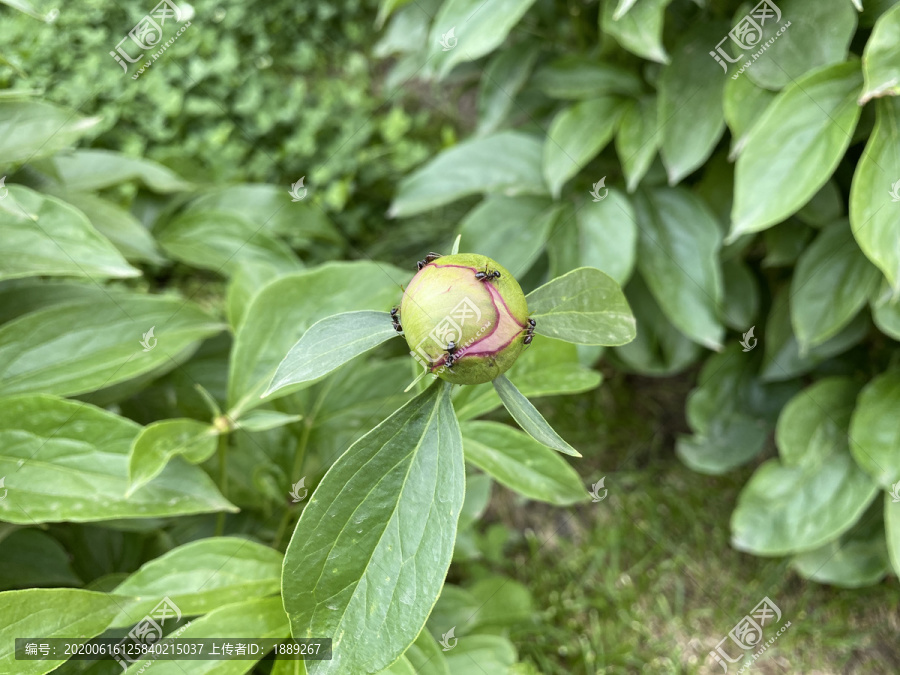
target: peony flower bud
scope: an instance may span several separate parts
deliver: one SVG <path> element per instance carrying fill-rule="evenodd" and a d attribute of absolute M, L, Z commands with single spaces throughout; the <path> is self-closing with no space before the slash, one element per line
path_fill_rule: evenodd
<path fill-rule="evenodd" d="M 529 326 L 526 299 L 518 283 L 508 271 L 490 258 L 475 254 L 458 254 L 440 257 L 427 264 L 414 276 L 403 295 L 399 315 L 405 337 L 414 357 L 433 374 L 455 384 L 477 384 L 489 382 L 509 369 L 522 351 Z"/>

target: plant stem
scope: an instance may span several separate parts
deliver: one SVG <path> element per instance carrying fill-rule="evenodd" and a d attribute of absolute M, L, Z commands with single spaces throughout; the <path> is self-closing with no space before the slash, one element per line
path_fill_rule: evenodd
<path fill-rule="evenodd" d="M 221 433 L 218 438 L 217 452 L 219 468 L 218 485 L 221 493 L 227 500 L 227 462 L 226 464 L 227 455 L 228 435 L 225 433 Z M 222 536 L 224 531 L 226 512 L 220 512 L 217 517 L 215 532 L 215 536 Z"/>

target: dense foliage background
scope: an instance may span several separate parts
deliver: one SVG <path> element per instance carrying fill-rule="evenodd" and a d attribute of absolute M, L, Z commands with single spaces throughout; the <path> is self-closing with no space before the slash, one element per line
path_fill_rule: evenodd
<path fill-rule="evenodd" d="M 447 251 L 458 232 L 464 249 L 489 255 L 514 272 L 527 292 L 579 266 L 598 267 L 622 285 L 638 322 L 635 342 L 607 350 L 538 338 L 509 375 L 584 458 L 568 463 L 512 427 L 489 387 L 462 389 L 453 400 L 458 418 L 486 441 L 466 444 L 467 491 L 447 583 L 422 635 L 390 672 L 572 672 L 719 672 L 708 653 L 763 596 L 773 598 L 793 624 L 756 666 L 762 672 L 896 672 L 900 549 L 900 455 L 897 436 L 900 245 L 900 6 L 896 1 L 784 0 L 765 24 L 759 60 L 726 39 L 727 71 L 709 54 L 755 6 L 749 3 L 673 1 L 435 0 L 228 5 L 196 0 L 189 29 L 138 81 L 108 54 L 150 6 L 85 0 L 54 15 L 50 3 L 9 2 L 32 15 L 0 6 L 0 167 L 7 191 L 0 203 L 0 495 L 0 589 L 36 589 L 2 596 L 0 663 L 13 663 L 8 637 L 53 633 L 34 610 L 85 619 L 79 631 L 124 635 L 149 608 L 133 598 L 166 594 L 192 619 L 191 634 L 288 635 L 281 604 L 283 551 L 309 495 L 345 449 L 413 395 L 403 391 L 415 373 L 402 345 L 388 345 L 307 389 L 264 404 L 258 398 L 277 364 L 310 325 L 335 312 L 392 307 L 425 251 Z M 119 672 L 116 663 L 72 664 L 58 672 Z M 261 662 L 257 672 L 285 672 L 294 662 Z M 309 195 L 296 203 L 289 191 L 302 175 Z M 439 646 L 452 626 L 459 643 L 446 653 Z M 609 497 L 590 501 L 602 478 Z M 230 672 L 220 661 L 202 672 Z"/>

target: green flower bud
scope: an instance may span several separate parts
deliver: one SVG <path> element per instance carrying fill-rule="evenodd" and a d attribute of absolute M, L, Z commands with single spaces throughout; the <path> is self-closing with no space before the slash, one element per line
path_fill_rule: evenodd
<path fill-rule="evenodd" d="M 459 254 L 440 257 L 426 265 L 414 276 L 404 293 L 400 308 L 400 317 L 404 334 L 414 357 L 433 374 L 455 384 L 477 384 L 489 382 L 509 369 L 522 351 L 529 325 L 526 299 L 518 283 L 508 271 L 490 258 L 475 254 Z"/>

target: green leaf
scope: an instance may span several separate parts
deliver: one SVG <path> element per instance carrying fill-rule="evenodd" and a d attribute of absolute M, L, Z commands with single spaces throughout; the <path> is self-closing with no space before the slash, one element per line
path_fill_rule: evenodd
<path fill-rule="evenodd" d="M 817 382 L 800 393 L 787 404 L 778 421 L 776 436 L 781 460 L 769 460 L 760 466 L 742 491 L 731 520 L 732 544 L 738 549 L 760 555 L 780 555 L 817 549 L 850 529 L 876 496 L 878 489 L 855 463 L 849 452 L 847 430 L 858 388 L 850 379 L 830 378 Z"/>
<path fill-rule="evenodd" d="M 486 472 L 500 483 L 526 497 L 561 506 L 565 506 L 587 500 L 588 494 L 579 476 L 560 455 L 523 433 L 507 425 L 494 422 L 467 422 L 462 426 L 463 442 L 466 460 Z"/>
<path fill-rule="evenodd" d="M 173 258 L 198 268 L 211 270 L 229 276 L 238 269 L 247 265 L 266 264 L 284 272 L 302 269 L 302 264 L 287 245 L 261 228 L 240 216 L 223 211 L 203 211 L 191 210 L 177 217 L 154 232 L 161 247 Z"/>
<path fill-rule="evenodd" d="M 434 19 L 428 41 L 430 52 L 427 59 L 433 60 L 442 77 L 447 75 L 456 64 L 475 60 L 491 52 L 503 43 L 510 31 L 536 0 L 495 0 L 487 4 L 481 0 L 446 0 Z M 451 29 L 456 41 L 449 39 Z"/>
<path fill-rule="evenodd" d="M 509 675 L 511 667 L 516 663 L 516 651 L 514 646 L 507 638 L 496 635 L 479 635 L 468 635 L 459 639 L 457 646 L 446 654 L 447 660 L 451 675 L 472 675 L 473 670 L 472 665 L 477 663 L 479 668 L 492 675 Z"/>
<path fill-rule="evenodd" d="M 645 96 L 627 106 L 622 116 L 616 138 L 616 148 L 626 180 L 627 190 L 633 192 L 649 169 L 655 157 L 661 141 L 661 135 L 657 126 L 657 109 L 658 105 L 656 97 Z"/>
<path fill-rule="evenodd" d="M 184 615 L 205 614 L 226 605 L 240 602 L 249 597 L 272 595 L 279 592 L 283 555 L 276 550 L 247 539 L 220 536 L 198 540 L 179 546 L 144 564 L 112 591 L 115 595 L 137 597 L 138 601 L 125 612 L 120 613 L 111 626 L 126 626 L 135 621 L 133 617 L 145 614 L 166 596 L 175 603 Z"/>
<path fill-rule="evenodd" d="M 504 131 L 486 137 L 467 140 L 448 149 L 402 180 L 389 212 L 389 217 L 406 217 L 435 208 L 472 194 L 500 192 L 509 196 L 520 194 L 545 194 L 546 190 L 541 173 L 541 157 L 544 144 L 533 136 L 514 131 Z"/>
<path fill-rule="evenodd" d="M 110 386 L 156 370 L 163 366 L 178 365 L 173 359 L 186 350 L 195 348 L 200 340 L 221 331 L 222 327 L 196 305 L 174 296 L 153 296 L 118 292 L 111 294 L 100 301 L 87 299 L 50 307 L 28 314 L 0 327 L 0 391 L 2 395 L 29 392 L 41 392 L 68 395 L 84 393 Z"/>
<path fill-rule="evenodd" d="M 32 0 L 0 0 L 0 3 L 22 12 L 32 17 L 47 23 L 52 23 L 59 17 L 59 11 L 55 6 L 56 3 L 51 0 L 40 0 L 36 2 Z"/>
<path fill-rule="evenodd" d="M 129 212 L 119 206 L 99 197 L 89 194 L 72 193 L 63 191 L 57 196 L 81 211 L 101 235 L 109 239 L 127 260 L 143 261 L 161 265 L 167 261 L 159 253 L 155 241 L 147 229 Z"/>
<path fill-rule="evenodd" d="M 624 295 L 616 282 L 606 274 L 594 268 L 583 267 L 572 271 L 541 286 L 526 296 L 531 316 L 537 321 L 536 333 L 576 344 L 614 346 L 624 344 L 635 338 L 635 321 Z"/>
<path fill-rule="evenodd" d="M 759 309 L 760 294 L 756 278 L 750 267 L 740 260 L 732 260 L 723 266 L 724 301 L 722 308 L 722 320 L 728 326 L 742 332 L 753 323 Z"/>
<path fill-rule="evenodd" d="M 450 562 L 458 519 L 464 498 L 464 469 L 461 437 L 449 397 L 449 386 L 443 383 L 425 390 L 350 447 L 329 469 L 301 516 L 285 556 L 282 589 L 294 637 L 333 637 L 334 660 L 320 663 L 316 671 L 320 675 L 338 672 L 376 672 L 396 660 L 419 634 L 439 594 Z"/>
<path fill-rule="evenodd" d="M 226 312 L 229 323 L 234 333 L 237 332 L 251 302 L 263 287 L 280 276 L 284 276 L 284 272 L 267 263 L 245 265 L 237 268 L 229 280 L 226 297 Z"/>
<path fill-rule="evenodd" d="M 374 309 L 385 311 L 399 300 L 401 283 L 408 283 L 411 273 L 386 264 L 367 261 L 329 263 L 313 269 L 284 276 L 268 284 L 255 296 L 235 337 L 229 379 L 228 398 L 232 408 L 230 416 L 237 419 L 245 412 L 262 404 L 260 396 L 266 389 L 284 356 L 312 325 L 321 319 L 340 312 Z"/>
<path fill-rule="evenodd" d="M 160 474 L 173 457 L 182 456 L 190 463 L 197 464 L 206 460 L 214 454 L 217 444 L 218 432 L 212 426 L 190 419 L 168 419 L 153 423 L 143 428 L 135 438 L 130 451 L 128 471 L 129 477 L 129 487 L 125 495 L 129 496 Z"/>
<path fill-rule="evenodd" d="M 170 193 L 191 190 L 195 187 L 164 166 L 147 159 L 129 157 L 118 152 L 98 149 L 80 149 L 73 152 L 54 156 L 52 160 L 53 166 L 60 183 L 68 190 L 75 192 L 87 192 L 100 190 L 129 181 L 139 180 L 149 189 L 158 193 Z"/>
<path fill-rule="evenodd" d="M 878 375 L 864 387 L 859 396 L 850 424 L 851 451 L 858 464 L 864 469 L 881 488 L 890 490 L 893 484 L 900 480 L 900 457 L 896 451 L 900 442 L 900 430 L 896 423 L 895 411 L 900 400 L 900 373 L 893 371 Z"/>
<path fill-rule="evenodd" d="M 856 101 L 861 84 L 858 61 L 850 61 L 814 71 L 789 86 L 775 98 L 746 136 L 745 147 L 736 161 L 735 197 L 732 212 L 732 226 L 728 241 L 732 241 L 742 234 L 763 230 L 787 218 L 805 204 L 828 180 L 849 145 L 860 114 Z"/>
<path fill-rule="evenodd" d="M 298 421 L 302 419 L 302 415 L 288 414 L 270 410 L 257 410 L 250 411 L 250 412 L 236 421 L 236 427 L 245 431 L 254 432 L 266 431 L 284 426 Z"/>
<path fill-rule="evenodd" d="M 637 336 L 631 343 L 614 349 L 613 356 L 626 370 L 630 369 L 642 374 L 657 376 L 668 375 L 679 372 L 697 360 L 701 352 L 701 348 L 673 326 L 660 309 L 640 275 L 634 275 L 625 292 L 636 319 Z"/>
<path fill-rule="evenodd" d="M 607 145 L 614 135 L 624 107 L 623 99 L 613 96 L 605 96 L 582 101 L 565 108 L 555 116 L 547 133 L 543 155 L 543 176 L 554 197 L 559 197 L 563 185 L 576 174 Z"/>
<path fill-rule="evenodd" d="M 83 582 L 72 569 L 69 552 L 64 549 L 56 539 L 36 529 L 27 528 L 15 531 L 0 540 L 4 543 L 0 551 L 0 590 L 53 586 L 82 586 Z"/>
<path fill-rule="evenodd" d="M 634 267 L 636 254 L 638 234 L 634 210 L 628 198 L 617 190 L 609 189 L 609 194 L 599 202 L 586 203 L 577 210 L 576 217 L 578 228 L 578 257 L 582 266 L 597 268 L 612 278 L 620 285 L 624 285 L 630 277 Z"/>
<path fill-rule="evenodd" d="M 109 241 L 95 230 L 83 213 L 58 199 L 40 194 L 22 186 L 8 185 L 6 197 L 0 201 L 0 228 L 4 234 L 0 242 L 0 279 L 34 276 L 78 276 L 93 279 L 140 277 L 141 272 L 129 264 Z"/>
<path fill-rule="evenodd" d="M 322 319 L 310 327 L 290 350 L 279 365 L 264 397 L 284 388 L 317 380 L 332 372 L 342 365 L 393 337 L 399 335 L 394 327 L 389 313 L 376 311 L 356 311 L 338 314 Z"/>
<path fill-rule="evenodd" d="M 863 105 L 869 100 L 876 97 L 900 95 L 900 5 L 895 5 L 878 19 L 866 44 L 862 58 L 865 85 L 858 104 Z"/>
<path fill-rule="evenodd" d="M 774 93 L 757 85 L 749 77 L 727 78 L 723 94 L 723 109 L 724 117 L 732 135 L 731 148 L 728 158 L 733 161 L 741 152 L 745 145 L 748 133 L 760 118 L 765 110 L 775 97 Z"/>
<path fill-rule="evenodd" d="M 721 348 L 724 329 L 718 318 L 723 289 L 720 266 L 717 261 L 721 240 L 720 229 L 708 207 L 696 196 L 682 188 L 659 188 L 639 194 L 634 202 L 640 236 L 637 268 L 669 321 L 688 337 L 702 345 L 715 350 Z"/>
<path fill-rule="evenodd" d="M 147 518 L 235 510 L 219 493 L 207 475 L 200 469 L 176 460 L 166 467 L 158 477 L 132 495 L 126 496 L 129 450 L 141 427 L 133 422 L 85 403 L 70 401 L 46 395 L 25 395 L 3 398 L 0 407 L 0 475 L 6 477 L 5 486 L 9 493 L 0 503 L 0 520 L 17 523 L 104 521 L 120 518 Z"/>
<path fill-rule="evenodd" d="M 289 626 L 278 597 L 250 600 L 226 605 L 190 622 L 178 635 L 178 639 L 216 638 L 220 639 L 245 638 L 249 635 L 256 639 L 289 637 Z M 190 660 L 189 670 L 192 675 L 242 675 L 253 669 L 254 660 L 224 660 L 219 658 L 208 660 Z M 123 675 L 137 675 L 150 669 L 155 675 L 185 675 L 185 664 L 177 660 L 141 660 L 130 666 Z"/>
<path fill-rule="evenodd" d="M 900 100 L 896 97 L 888 97 L 876 101 L 876 123 L 865 149 L 856 167 L 851 186 L 849 208 L 852 229 L 859 246 L 872 263 L 882 271 L 896 294 L 900 291 L 900 236 L 897 229 L 897 204 L 891 193 L 900 195 Z"/>
<path fill-rule="evenodd" d="M 847 59 L 849 45 L 857 27 L 857 13 L 847 0 L 824 0 L 811 5 L 803 0 L 783 0 L 778 3 L 782 16 L 776 23 L 773 16 L 762 25 L 762 35 L 750 50 L 738 54 L 739 61 L 752 61 L 745 75 L 757 84 L 770 90 L 778 90 L 790 85 L 813 70 L 824 66 L 837 64 Z M 763 50 L 757 61 L 751 58 Z M 754 36 L 759 34 L 755 31 L 750 31 Z"/>
<path fill-rule="evenodd" d="M 796 213 L 796 219 L 812 227 L 818 228 L 830 224 L 845 215 L 844 204 L 845 200 L 833 177 Z"/>
<path fill-rule="evenodd" d="M 561 453 L 577 457 L 583 456 L 558 435 L 533 405 L 515 386 L 505 375 L 500 375 L 492 381 L 495 388 L 503 404 L 511 415 L 525 432 L 540 443 Z"/>
<path fill-rule="evenodd" d="M 667 171 L 669 184 L 674 185 L 698 168 L 708 159 L 725 129 L 722 101 L 725 80 L 719 70 L 719 65 L 709 55 L 705 45 L 712 45 L 729 31 L 725 22 L 698 22 L 686 32 L 674 50 L 669 64 L 664 66 L 660 74 L 658 88 L 658 117 L 662 134 L 660 153 Z"/>
<path fill-rule="evenodd" d="M 875 501 L 858 525 L 841 538 L 832 541 L 817 549 L 795 556 L 791 564 L 802 577 L 824 584 L 829 584 L 845 588 L 857 588 L 872 585 L 881 581 L 890 569 L 890 563 L 882 518 L 878 517 L 877 511 L 885 507 Z"/>
<path fill-rule="evenodd" d="M 508 373 L 508 377 L 514 378 L 521 393 L 528 397 L 550 396 L 585 392 L 598 387 L 602 379 L 599 373 L 584 366 L 579 362 L 576 346 L 570 343 L 543 337 L 534 341 L 519 357 Z M 490 383 L 461 387 L 457 390 L 454 402 L 458 419 L 462 421 L 486 414 L 502 405 L 496 391 Z"/>
<path fill-rule="evenodd" d="M 811 228 L 798 221 L 792 219 L 766 230 L 763 234 L 767 253 L 762 263 L 762 267 L 790 267 L 794 265 L 799 257 L 806 248 L 809 240 L 814 232 Z"/>
<path fill-rule="evenodd" d="M 416 670 L 406 655 L 403 655 L 389 667 L 383 670 L 379 671 L 379 675 L 416 675 Z"/>
<path fill-rule="evenodd" d="M 416 675 L 450 675 L 450 671 L 443 653 L 435 639 L 428 633 L 427 629 L 423 629 L 416 640 L 404 654 Z"/>
<path fill-rule="evenodd" d="M 864 313 L 860 313 L 839 333 L 822 344 L 811 348 L 801 355 L 800 346 L 791 326 L 789 302 L 789 287 L 784 287 L 776 295 L 769 313 L 764 333 L 759 337 L 764 345 L 764 360 L 761 375 L 765 381 L 780 381 L 787 380 L 812 371 L 817 365 L 836 355 L 843 353 L 861 341 L 869 333 L 870 323 Z"/>
<path fill-rule="evenodd" d="M 870 301 L 874 323 L 881 332 L 900 342 L 900 297 L 895 297 L 886 281 L 882 281 L 880 292 L 874 293 Z"/>
<path fill-rule="evenodd" d="M 666 8 L 672 0 L 642 0 L 630 11 L 620 12 L 622 1 L 616 9 L 612 1 L 604 2 L 600 20 L 601 30 L 614 37 L 621 46 L 632 53 L 643 58 L 661 63 L 668 63 L 668 56 L 662 42 L 663 26 Z"/>
<path fill-rule="evenodd" d="M 488 197 L 465 216 L 460 226 L 463 250 L 478 252 L 519 273 L 528 270 L 540 254 L 560 213 L 561 205 L 552 203 L 548 198 L 527 196 L 513 197 L 499 195 Z"/>
<path fill-rule="evenodd" d="M 21 637 L 62 638 L 80 638 L 87 639 L 102 634 L 121 607 L 128 605 L 128 600 L 101 593 L 75 589 L 29 589 L 0 593 L 0 614 L 3 618 L 0 628 L 0 671 L 22 675 L 39 675 L 50 672 L 67 659 L 15 660 L 15 638 Z"/>
<path fill-rule="evenodd" d="M 643 88 L 641 79 L 633 73 L 618 66 L 584 57 L 571 55 L 556 60 L 537 70 L 530 84 L 552 98 L 570 100 L 586 99 L 615 94 L 634 96 L 641 95 Z"/>
<path fill-rule="evenodd" d="M 530 44 L 524 42 L 499 51 L 488 64 L 480 80 L 478 96 L 477 135 L 484 135 L 495 132 L 504 122 L 512 110 L 515 103 L 515 98 L 526 83 L 539 54 Z"/>
<path fill-rule="evenodd" d="M 866 303 L 870 295 L 877 287 L 881 276 L 878 271 L 866 258 L 855 243 L 848 224 L 844 220 L 825 228 L 799 258 L 791 285 L 791 320 L 802 354 L 810 347 L 822 344 L 848 325 Z"/>
<path fill-rule="evenodd" d="M 74 111 L 39 101 L 25 100 L 0 100 L 0 162 L 5 166 L 32 161 L 40 157 L 50 156 L 71 145 L 77 140 L 88 133 L 100 122 L 101 118 L 97 117 L 85 118 L 76 116 Z"/>

